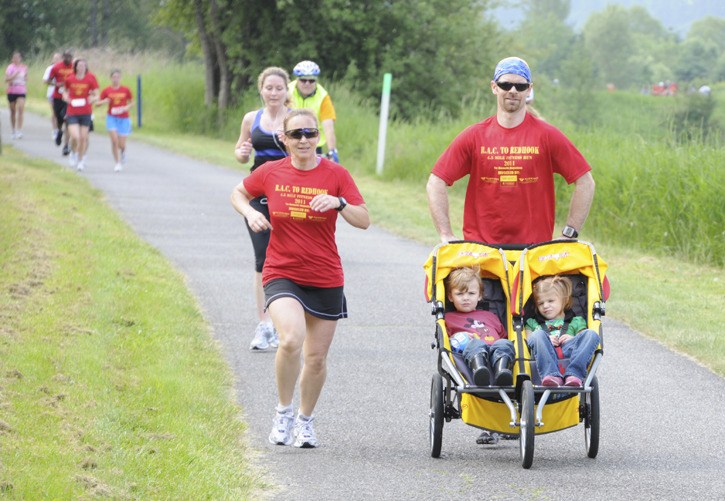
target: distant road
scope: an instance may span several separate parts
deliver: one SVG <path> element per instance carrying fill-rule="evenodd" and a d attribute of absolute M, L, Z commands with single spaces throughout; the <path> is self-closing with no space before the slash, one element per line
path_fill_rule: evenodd
<path fill-rule="evenodd" d="M 517 441 L 488 447 L 474 444 L 478 431 L 458 420 L 444 425 L 442 458 L 431 459 L 428 448 L 429 381 L 436 367 L 430 344 L 435 324 L 423 297 L 423 263 L 430 249 L 374 227 L 367 231 L 354 230 L 342 221 L 337 236 L 344 262 L 350 318 L 340 321 L 330 356 L 329 378 L 317 409 L 317 431 L 323 447 L 313 451 L 267 444 L 275 400 L 272 353 L 252 353 L 247 350 L 256 324 L 250 290 L 253 256 L 244 224 L 229 203 L 229 194 L 241 177 L 240 173 L 174 154 L 131 139 L 126 171 L 114 174 L 108 138 L 94 132 L 84 178 L 106 194 L 108 203 L 146 240 L 161 251 L 186 277 L 237 380 L 236 389 L 249 429 L 248 442 L 259 454 L 254 460 L 267 480 L 280 486 L 272 497 L 293 500 L 472 499 L 699 500 L 723 499 L 725 491 L 725 381 L 685 357 L 675 354 L 608 317 L 605 321 L 606 351 L 600 371 L 602 434 L 599 456 L 593 460 L 585 456 L 583 426 L 537 438 L 532 470 L 521 469 Z M 59 148 L 51 143 L 48 119 L 27 115 L 25 138 L 12 142 L 15 147 L 68 168 Z M 10 143 L 7 109 L 1 113 L 4 146 Z"/>

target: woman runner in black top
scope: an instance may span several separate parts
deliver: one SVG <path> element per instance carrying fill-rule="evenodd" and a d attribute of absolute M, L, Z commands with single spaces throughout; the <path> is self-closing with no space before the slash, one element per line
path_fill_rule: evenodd
<path fill-rule="evenodd" d="M 287 91 L 289 80 L 288 72 L 278 67 L 268 67 L 258 76 L 258 88 L 264 104 L 264 108 L 246 113 L 242 121 L 240 135 L 235 150 L 235 157 L 240 163 L 247 164 L 253 151 L 255 156 L 251 171 L 268 161 L 279 159 L 287 155 L 284 146 L 278 135 L 283 130 L 282 125 L 288 110 L 288 96 Z M 269 230 L 254 233 L 247 224 L 255 255 L 255 270 L 253 286 L 259 323 L 255 331 L 255 335 L 250 345 L 250 350 L 264 350 L 278 347 L 278 338 L 268 314 L 264 311 L 264 294 L 262 286 L 261 274 L 266 256 L 266 251 L 270 238 Z M 250 202 L 253 207 L 269 218 L 266 197 L 257 197 Z"/>

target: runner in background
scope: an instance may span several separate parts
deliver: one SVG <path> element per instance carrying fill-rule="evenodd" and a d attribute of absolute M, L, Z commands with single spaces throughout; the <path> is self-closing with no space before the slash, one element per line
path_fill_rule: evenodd
<path fill-rule="evenodd" d="M 96 106 L 101 106 L 108 103 L 108 111 L 106 117 L 106 127 L 111 139 L 112 154 L 114 159 L 115 164 L 114 171 L 119 173 L 122 169 L 126 158 L 126 138 L 131 132 L 131 120 L 129 116 L 129 111 L 133 103 L 133 97 L 131 91 L 128 87 L 121 85 L 121 71 L 115 68 L 111 73 L 111 85 L 102 90 L 100 96 L 100 100 L 96 102 Z"/>
<path fill-rule="evenodd" d="M 318 123 L 322 124 L 317 151 L 318 155 L 323 153 L 323 146 L 328 145 L 327 158 L 339 164 L 339 157 L 336 145 L 336 139 L 334 125 L 336 118 L 335 110 L 330 95 L 317 81 L 320 71 L 319 66 L 312 61 L 302 61 L 293 68 L 293 74 L 298 78 L 289 84 L 289 90 L 292 108 L 305 108 L 312 109 L 316 114 Z"/>
<path fill-rule="evenodd" d="M 58 131 L 58 123 L 54 112 L 53 97 L 55 85 L 55 79 L 50 80 L 50 73 L 54 65 L 58 63 L 61 59 L 61 53 L 54 53 L 52 57 L 52 62 L 46 69 L 43 76 L 43 81 L 47 86 L 47 90 L 46 95 L 51 111 L 52 138 L 54 141 Z"/>
<path fill-rule="evenodd" d="M 85 167 L 86 154 L 88 147 L 89 135 L 91 123 L 92 105 L 98 98 L 98 84 L 94 75 L 88 71 L 86 60 L 78 58 L 73 65 L 74 73 L 66 78 L 64 84 L 65 88 L 64 99 L 68 105 L 67 110 L 67 126 L 71 149 L 69 163 L 71 167 L 76 167 L 78 171 L 83 171 Z"/>
<path fill-rule="evenodd" d="M 73 73 L 73 55 L 70 50 L 66 50 L 62 55 L 62 60 L 52 67 L 49 77 L 46 81 L 47 85 L 54 81 L 53 106 L 58 128 L 55 138 L 56 145 L 60 146 L 63 134 L 63 127 L 67 110 L 67 104 L 63 97 L 65 89 L 64 84 L 67 77 Z M 65 143 L 62 151 L 63 155 L 67 155 L 71 152 L 68 145 L 69 137 L 66 132 Z"/>
<path fill-rule="evenodd" d="M 22 57 L 20 52 L 15 51 L 12 56 L 12 60 L 5 72 L 5 81 L 7 85 L 7 97 L 9 106 L 12 135 L 12 139 L 19 139 L 23 137 L 22 129 L 23 123 L 24 108 L 27 90 L 26 86 L 27 82 L 27 66 L 22 63 Z"/>

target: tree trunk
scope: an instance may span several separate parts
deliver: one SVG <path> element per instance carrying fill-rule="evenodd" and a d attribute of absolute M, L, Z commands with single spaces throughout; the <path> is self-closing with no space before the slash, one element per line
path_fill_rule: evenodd
<path fill-rule="evenodd" d="M 226 109 L 229 104 L 231 85 L 228 63 L 226 55 L 226 48 L 221 38 L 223 31 L 220 26 L 218 8 L 216 0 L 210 0 L 210 15 L 212 30 L 211 38 L 213 41 L 217 58 L 216 60 L 219 70 L 219 84 L 218 105 L 220 110 Z"/>
<path fill-rule="evenodd" d="M 213 105 L 215 94 L 215 79 L 214 77 L 215 63 L 214 51 L 207 32 L 203 9 L 202 0 L 195 0 L 194 3 L 197 27 L 198 28 L 199 38 L 203 53 L 205 69 L 205 104 L 207 107 Z"/>

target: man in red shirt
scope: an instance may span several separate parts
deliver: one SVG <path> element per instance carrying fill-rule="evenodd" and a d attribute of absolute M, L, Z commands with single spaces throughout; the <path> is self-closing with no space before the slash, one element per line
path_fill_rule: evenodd
<path fill-rule="evenodd" d="M 497 100 L 497 114 L 481 122 L 470 126 L 457 136 L 437 161 L 427 183 L 429 206 L 433 222 L 442 242 L 456 240 L 450 223 L 447 187 L 468 174 L 469 177 L 464 207 L 463 238 L 469 240 L 480 241 L 491 244 L 528 244 L 552 240 L 555 221 L 554 173 L 558 173 L 570 184 L 575 184 L 568 215 L 561 235 L 567 238 L 576 238 L 586 219 L 593 200 L 595 185 L 589 164 L 563 133 L 553 126 L 527 112 L 525 99 L 532 91 L 530 68 L 521 58 L 511 57 L 498 62 L 490 87 Z"/>
<path fill-rule="evenodd" d="M 55 139 L 56 145 L 60 145 L 62 140 L 63 132 L 63 127 L 67 110 L 67 104 L 63 97 L 63 93 L 65 89 L 64 84 L 67 77 L 73 74 L 73 56 L 71 50 L 66 50 L 62 56 L 62 60 L 54 65 L 50 71 L 46 83 L 50 84 L 54 83 L 53 102 L 53 107 L 57 122 L 58 127 Z M 69 138 L 67 133 L 63 150 L 63 155 L 68 155 L 70 151 L 68 145 Z"/>

